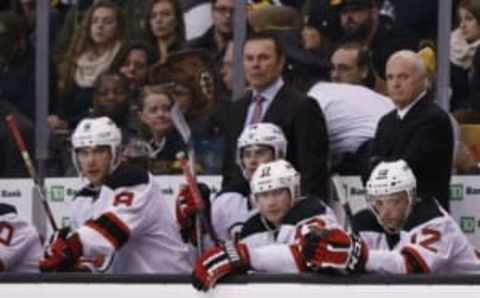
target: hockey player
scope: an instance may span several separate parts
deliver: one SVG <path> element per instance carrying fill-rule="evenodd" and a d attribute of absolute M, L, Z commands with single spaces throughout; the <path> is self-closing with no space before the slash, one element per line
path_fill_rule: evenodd
<path fill-rule="evenodd" d="M 40 239 L 38 233 L 34 227 L 18 217 L 16 208 L 10 204 L 0 203 L 0 272 L 32 273 L 39 272 L 38 267 L 38 263 L 41 258 L 43 253 Z"/>
<path fill-rule="evenodd" d="M 419 273 L 457 273 L 480 272 L 480 263 L 475 251 L 451 216 L 441 208 L 435 199 L 416 197 L 416 180 L 412 171 L 404 160 L 391 162 L 382 162 L 375 167 L 367 183 L 367 200 L 370 208 L 357 214 L 354 219 L 355 229 L 359 232 L 359 236 L 351 235 L 339 229 L 313 231 L 305 236 L 306 241 L 301 250 L 308 265 L 315 270 L 330 268 L 344 269 L 348 272 L 374 272 L 398 274 Z"/>
<path fill-rule="evenodd" d="M 87 261 L 104 260 L 95 266 L 113 273 L 185 273 L 190 271 L 192 267 L 188 260 L 188 250 L 182 242 L 176 228 L 174 220 L 162 195 L 161 190 L 151 174 L 139 168 L 119 162 L 120 156 L 121 133 L 116 125 L 107 117 L 85 119 L 80 122 L 72 135 L 73 159 L 81 175 L 87 178 L 90 183 L 78 193 L 72 207 L 75 213 L 73 222 L 80 226 L 69 235 L 61 235 L 52 243 L 47 251 L 48 256 L 39 264 L 42 271 L 69 271 L 78 269 L 79 264 L 84 267 Z"/>
<path fill-rule="evenodd" d="M 246 179 L 245 183 L 239 184 L 227 189 L 223 189 L 217 197 L 213 200 L 211 208 L 211 221 L 217 237 L 221 240 L 229 240 L 234 239 L 238 236 L 242 226 L 252 212 L 253 208 L 250 202 L 250 187 L 248 182 L 259 165 L 263 163 L 286 157 L 287 143 L 286 139 L 281 129 L 273 123 L 258 123 L 249 125 L 245 128 L 238 139 L 237 144 L 236 161 L 241 169 L 243 174 Z M 193 198 L 186 188 L 180 193 L 177 208 L 177 218 L 182 228 L 182 235 L 187 239 L 194 235 L 193 221 L 191 216 L 197 212 L 193 203 Z"/>
<path fill-rule="evenodd" d="M 335 216 L 332 211 L 317 198 L 300 197 L 300 175 L 286 160 L 279 160 L 260 165 L 251 179 L 252 199 L 252 204 L 257 207 L 258 213 L 250 217 L 243 226 L 239 241 L 227 241 L 208 250 L 197 261 L 194 272 L 194 287 L 200 290 L 207 290 L 213 287 L 219 279 L 227 275 L 243 273 L 249 270 L 261 272 L 282 273 L 296 273 L 304 271 L 306 267 L 299 249 L 299 242 L 309 227 L 330 228 L 338 226 Z"/>

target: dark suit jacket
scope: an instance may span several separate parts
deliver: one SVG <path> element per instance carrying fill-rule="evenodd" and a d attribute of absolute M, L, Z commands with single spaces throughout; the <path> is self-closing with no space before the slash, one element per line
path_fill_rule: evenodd
<path fill-rule="evenodd" d="M 401 121 L 398 117 L 396 109 L 382 118 L 378 125 L 373 146 L 372 156 L 390 160 L 405 159 L 412 169 L 417 179 L 417 193 L 422 197 L 435 197 L 445 209 L 449 211 L 449 184 L 451 175 L 453 148 L 453 133 L 449 115 L 434 103 L 430 95 L 426 95 L 416 103 Z"/>
<path fill-rule="evenodd" d="M 302 175 L 302 188 L 303 194 L 311 194 L 323 197 L 326 193 L 327 173 L 328 138 L 324 116 L 318 104 L 311 98 L 290 87 L 284 85 L 279 91 L 266 112 L 263 121 L 273 123 L 282 128 L 288 142 L 287 151 L 287 158 Z M 224 159 L 223 166 L 223 187 L 238 183 L 244 179 L 240 169 L 236 164 L 235 157 L 237 140 L 244 128 L 252 93 L 248 92 L 245 96 L 236 101 L 230 106 L 229 119 L 226 126 Z"/>

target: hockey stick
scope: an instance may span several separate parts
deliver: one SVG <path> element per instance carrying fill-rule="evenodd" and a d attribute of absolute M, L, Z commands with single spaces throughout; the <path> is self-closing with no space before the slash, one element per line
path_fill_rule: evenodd
<path fill-rule="evenodd" d="M 47 200 L 46 195 L 45 189 L 41 185 L 34 166 L 30 156 L 26 148 L 25 143 L 17 124 L 14 114 L 10 114 L 6 116 L 5 120 L 13 136 L 18 149 L 20 152 L 28 172 L 34 183 L 34 188 L 36 189 L 39 196 L 45 212 L 48 218 L 52 228 L 54 232 L 58 230 L 58 227 L 53 216 L 53 214 Z"/>
<path fill-rule="evenodd" d="M 331 178 L 335 188 L 340 204 L 342 207 L 345 213 L 346 221 L 345 219 L 344 229 L 346 230 L 350 229 L 354 234 L 355 232 L 353 228 L 353 215 L 347 198 L 348 196 L 348 186 L 343 182 L 341 177 L 337 174 L 336 174 L 331 177 Z"/>
<path fill-rule="evenodd" d="M 203 251 L 202 231 L 202 227 L 205 227 L 207 233 L 215 244 L 219 243 L 218 239 L 212 227 L 205 217 L 203 211 L 205 207 L 198 186 L 195 175 L 195 153 L 193 147 L 192 136 L 191 131 L 179 107 L 178 103 L 175 103 L 171 111 L 171 116 L 175 127 L 180 134 L 187 147 L 188 160 L 184 153 L 177 156 L 182 166 L 183 173 L 187 181 L 188 186 L 193 196 L 196 207 L 199 211 L 196 217 L 197 254 L 201 255 Z"/>

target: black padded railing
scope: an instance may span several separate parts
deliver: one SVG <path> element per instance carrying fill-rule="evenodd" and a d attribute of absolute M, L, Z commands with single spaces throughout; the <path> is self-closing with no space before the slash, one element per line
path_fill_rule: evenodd
<path fill-rule="evenodd" d="M 480 274 L 476 275 L 443 275 L 419 275 L 415 274 L 409 275 L 383 275 L 373 274 L 357 275 L 353 276 L 308 274 L 291 275 L 285 274 L 280 275 L 268 274 L 254 274 L 250 275 L 238 276 L 226 278 L 222 283 L 231 284 L 249 284 L 282 283 L 340 285 L 480 285 Z M 163 275 L 153 274 L 123 275 L 119 274 L 115 275 L 106 274 L 102 275 L 95 275 L 80 273 L 51 273 L 49 274 L 0 274 L 0 283 L 51 283 L 74 284 L 78 283 L 131 284 L 188 284 L 192 281 L 190 275 Z"/>

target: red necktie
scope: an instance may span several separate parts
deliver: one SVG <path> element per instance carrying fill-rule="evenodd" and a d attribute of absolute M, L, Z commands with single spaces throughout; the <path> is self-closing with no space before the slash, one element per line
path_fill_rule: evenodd
<path fill-rule="evenodd" d="M 265 99 L 265 98 L 260 95 L 258 95 L 254 97 L 253 100 L 255 104 L 254 110 L 249 124 L 254 124 L 262 121 L 262 104 Z"/>

